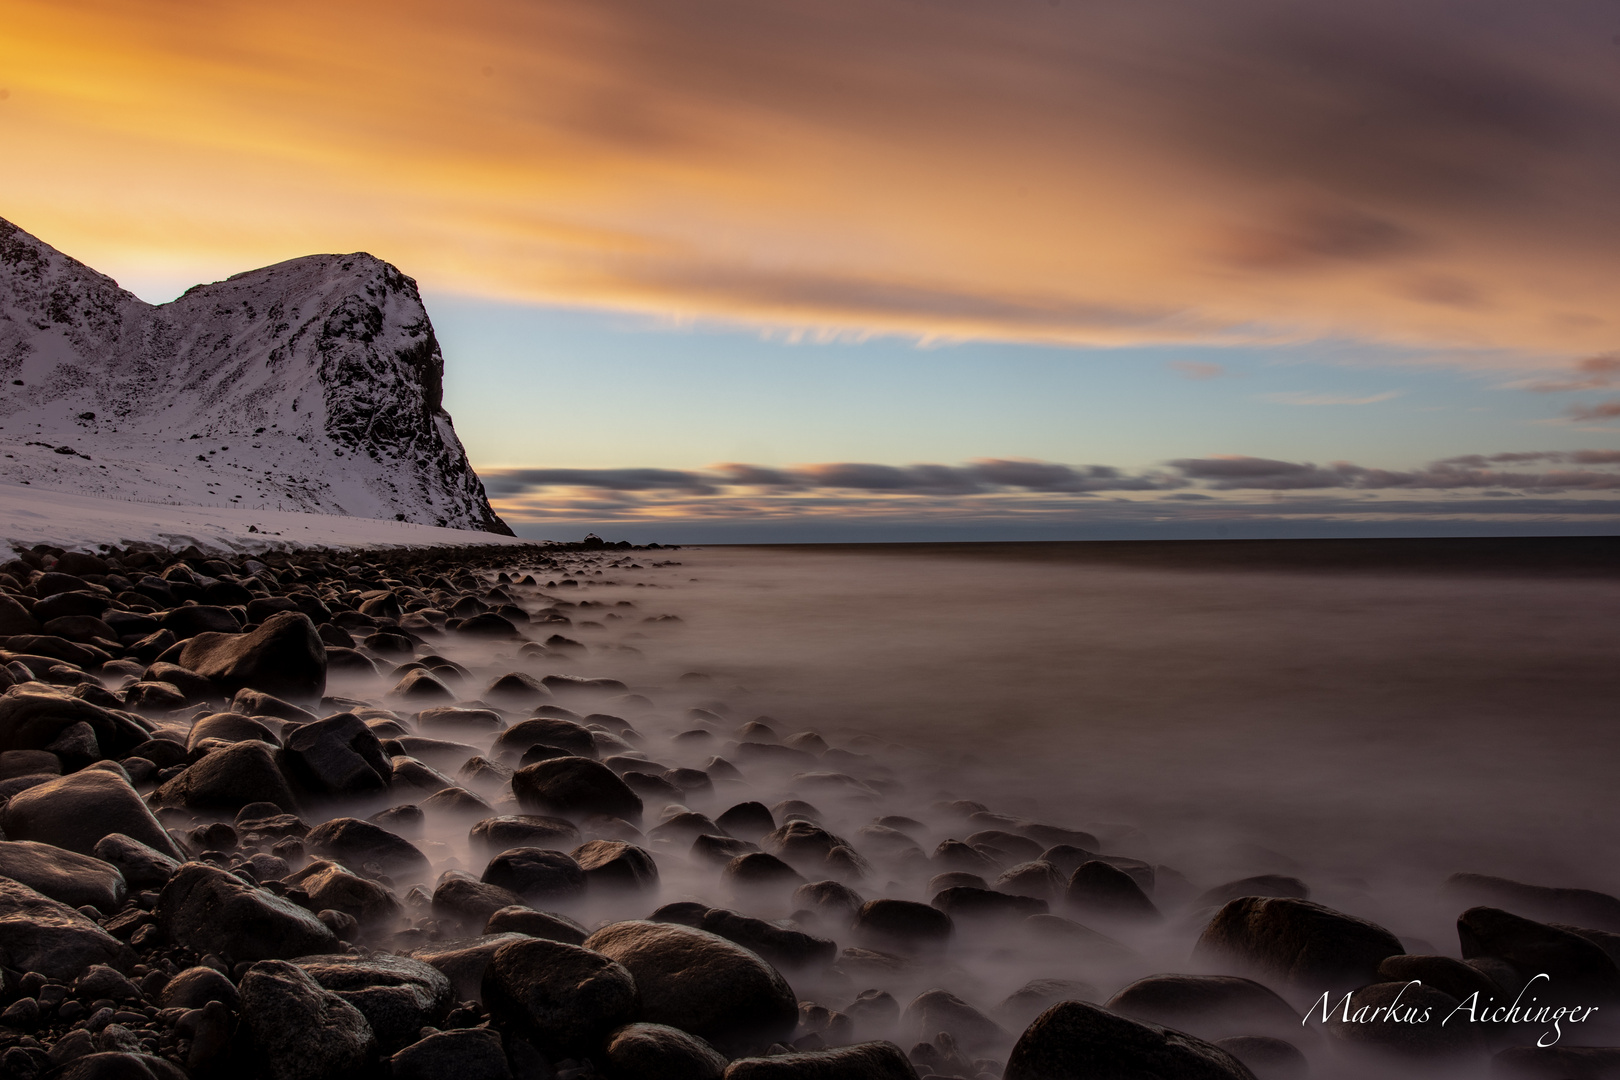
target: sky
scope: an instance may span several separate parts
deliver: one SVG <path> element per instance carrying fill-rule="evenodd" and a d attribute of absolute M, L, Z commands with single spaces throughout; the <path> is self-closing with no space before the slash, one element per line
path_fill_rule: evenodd
<path fill-rule="evenodd" d="M 489 0 L 250 4 L 226 0 L 0 0 L 0 214 L 156 303 L 195 283 L 312 252 L 369 250 L 418 279 L 446 355 L 446 406 L 499 511 L 523 534 L 568 537 L 588 530 L 639 541 L 981 539 L 1616 531 L 1620 514 L 1620 6 L 1567 0 L 1289 0 Z"/>

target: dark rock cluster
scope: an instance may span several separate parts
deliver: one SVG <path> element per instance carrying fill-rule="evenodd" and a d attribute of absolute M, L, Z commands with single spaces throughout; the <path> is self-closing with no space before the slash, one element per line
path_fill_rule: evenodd
<path fill-rule="evenodd" d="M 1620 1006 L 1620 901 L 1606 894 L 1456 874 L 1441 893 L 1458 911 L 1456 956 L 1410 945 L 1378 923 L 1319 903 L 1301 878 L 1273 872 L 1194 886 L 1174 869 L 1130 856 L 1130 840 L 913 794 L 870 736 L 835 745 L 819 732 L 788 732 L 768 717 L 742 721 L 704 674 L 662 669 L 650 657 L 681 621 L 646 609 L 670 585 L 661 551 L 597 545 L 359 554 L 312 551 L 245 557 L 129 546 L 94 555 L 36 548 L 0 568 L 0 1076 L 97 1080 L 202 1078 L 464 1080 L 830 1080 L 1306 1077 L 1314 1069 L 1445 1075 L 1489 1068 L 1524 1076 L 1611 1075 L 1620 1051 L 1577 1041 L 1537 1049 L 1537 1020 L 1440 1024 L 1464 1002 L 1507 1004 L 1535 985 L 1538 1006 Z M 1367 1024 L 1352 1017 L 1411 1008 L 1432 1020 Z"/>

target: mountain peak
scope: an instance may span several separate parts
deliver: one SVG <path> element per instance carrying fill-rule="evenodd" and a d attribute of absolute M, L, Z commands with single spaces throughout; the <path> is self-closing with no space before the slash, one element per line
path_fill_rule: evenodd
<path fill-rule="evenodd" d="M 0 218 L 0 452 L 0 476 L 44 487 L 147 501 L 313 511 L 511 533 L 494 512 L 442 405 L 443 355 L 414 280 L 368 253 L 308 255 L 195 287 L 168 304 L 148 305 L 113 281 Z"/>

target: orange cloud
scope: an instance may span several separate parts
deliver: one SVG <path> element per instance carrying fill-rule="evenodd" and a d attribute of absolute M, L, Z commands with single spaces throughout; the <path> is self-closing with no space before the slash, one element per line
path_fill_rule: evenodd
<path fill-rule="evenodd" d="M 371 249 L 438 289 L 837 330 L 1077 342 L 1273 341 L 1325 336 L 1510 349 L 1553 358 L 1610 351 L 1620 336 L 1611 296 L 1620 250 L 1612 31 L 1602 12 L 1485 0 L 1346 5 L 1146 0 L 1053 5 L 901 0 L 617 0 L 488 0 L 249 4 L 237 0 L 0 0 L 0 134 L 7 148 L 0 213 L 89 263 L 132 271 L 226 272 L 315 250 Z"/>

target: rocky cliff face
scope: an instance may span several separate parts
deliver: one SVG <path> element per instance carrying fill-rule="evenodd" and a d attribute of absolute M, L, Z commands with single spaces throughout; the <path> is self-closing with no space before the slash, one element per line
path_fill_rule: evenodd
<path fill-rule="evenodd" d="M 511 533 L 492 510 L 442 405 L 443 355 L 413 280 L 370 254 L 308 256 L 197 287 L 169 304 L 150 306 L 101 275 L 0 218 L 0 481 L 141 501 L 309 511 Z"/>

